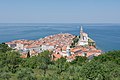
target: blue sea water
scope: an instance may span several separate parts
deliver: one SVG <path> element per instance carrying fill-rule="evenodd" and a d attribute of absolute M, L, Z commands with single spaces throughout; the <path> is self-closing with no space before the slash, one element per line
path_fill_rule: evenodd
<path fill-rule="evenodd" d="M 34 40 L 45 37 L 46 36 L 47 36 L 60 33 L 70 33 L 74 35 L 79 35 L 80 27 L 82 24 L 84 31 L 84 32 L 88 33 L 91 38 L 96 41 L 97 47 L 103 50 L 103 51 L 116 50 L 120 50 L 120 24 L 88 24 L 72 23 L 66 23 L 62 24 L 58 23 L 1 23 L 0 26 L 0 43 L 5 42 L 6 42 L 18 39 L 23 39 Z"/>

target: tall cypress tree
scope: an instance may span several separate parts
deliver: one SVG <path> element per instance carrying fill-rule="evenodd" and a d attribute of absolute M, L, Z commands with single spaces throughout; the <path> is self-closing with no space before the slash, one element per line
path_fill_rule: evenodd
<path fill-rule="evenodd" d="M 28 59 L 30 56 L 30 51 L 28 51 L 27 56 Z"/>

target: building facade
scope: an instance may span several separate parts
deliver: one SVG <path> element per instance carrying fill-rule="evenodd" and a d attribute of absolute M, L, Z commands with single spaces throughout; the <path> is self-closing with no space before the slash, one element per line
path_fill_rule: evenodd
<path fill-rule="evenodd" d="M 81 25 L 80 34 L 80 38 L 78 42 L 78 45 L 85 46 L 83 45 L 88 45 L 88 40 L 89 38 L 87 33 L 83 32 L 83 29 Z"/>

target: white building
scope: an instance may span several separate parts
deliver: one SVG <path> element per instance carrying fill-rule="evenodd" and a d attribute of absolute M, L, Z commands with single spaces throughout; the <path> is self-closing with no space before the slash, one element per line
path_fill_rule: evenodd
<path fill-rule="evenodd" d="M 11 43 L 13 44 L 6 43 L 8 46 L 14 49 L 16 49 L 16 44 Z"/>
<path fill-rule="evenodd" d="M 83 29 L 81 25 L 80 34 L 80 38 L 78 42 L 78 45 L 85 46 L 83 45 L 88 45 L 88 40 L 89 38 L 87 33 L 83 32 Z"/>
<path fill-rule="evenodd" d="M 42 45 L 41 48 L 43 51 L 46 50 L 52 50 L 56 47 L 49 45 Z"/>
<path fill-rule="evenodd" d="M 67 46 L 66 51 L 67 56 L 70 56 L 71 54 L 70 50 L 70 46 Z"/>
<path fill-rule="evenodd" d="M 24 48 L 24 44 L 18 43 L 16 45 L 16 49 L 19 50 L 23 50 Z"/>
<path fill-rule="evenodd" d="M 41 53 L 42 51 L 40 46 L 37 46 L 29 48 L 26 50 L 33 51 L 33 50 L 36 51 L 37 53 Z"/>

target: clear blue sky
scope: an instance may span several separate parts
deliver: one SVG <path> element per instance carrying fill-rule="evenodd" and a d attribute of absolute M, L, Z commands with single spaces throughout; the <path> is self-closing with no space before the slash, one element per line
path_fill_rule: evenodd
<path fill-rule="evenodd" d="M 0 0 L 0 23 L 120 23 L 120 0 Z"/>

